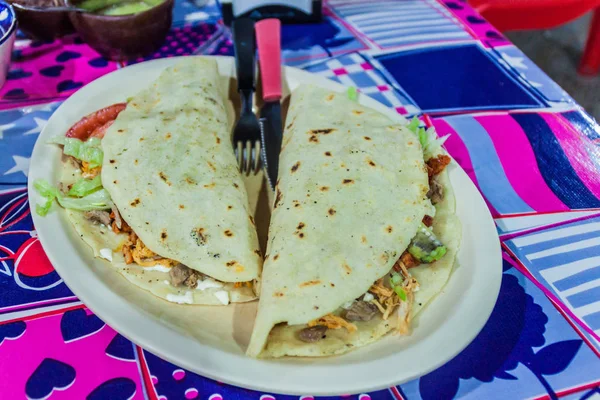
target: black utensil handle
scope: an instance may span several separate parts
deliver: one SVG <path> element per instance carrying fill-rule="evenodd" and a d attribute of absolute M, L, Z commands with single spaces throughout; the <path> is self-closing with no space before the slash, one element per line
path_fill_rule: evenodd
<path fill-rule="evenodd" d="M 235 19 L 232 25 L 233 37 L 235 53 L 237 77 L 238 81 L 238 91 L 254 91 L 255 43 L 254 21 L 248 18 Z"/>

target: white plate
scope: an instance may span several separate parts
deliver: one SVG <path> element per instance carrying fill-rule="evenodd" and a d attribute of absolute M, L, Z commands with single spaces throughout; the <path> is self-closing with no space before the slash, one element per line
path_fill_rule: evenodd
<path fill-rule="evenodd" d="M 33 218 L 41 243 L 53 265 L 72 291 L 103 320 L 122 334 L 144 348 L 182 367 L 204 376 L 235 385 L 268 392 L 295 394 L 330 395 L 371 391 L 408 381 L 430 372 L 455 356 L 471 342 L 484 325 L 492 311 L 499 291 L 502 272 L 500 247 L 495 227 L 484 201 L 463 170 L 453 164 L 450 168 L 450 176 L 456 194 L 457 214 L 463 225 L 462 245 L 458 256 L 459 266 L 453 273 L 445 289 L 415 320 L 412 335 L 408 337 L 389 335 L 377 343 L 341 356 L 318 359 L 257 360 L 246 357 L 244 353 L 251 329 L 256 303 L 219 307 L 185 306 L 168 303 L 132 286 L 105 262 L 93 258 L 90 250 L 79 238 L 67 220 L 64 211 L 57 207 L 44 219 L 35 214 L 35 203 L 42 201 L 31 185 L 39 177 L 57 183 L 60 167 L 60 149 L 45 143 L 52 137 L 64 134 L 70 126 L 84 115 L 111 104 L 123 101 L 145 87 L 157 77 L 161 71 L 177 62 L 177 57 L 142 63 L 113 72 L 89 84 L 70 97 L 53 115 L 37 141 L 32 155 L 29 176 L 29 192 Z M 288 91 L 305 82 L 338 91 L 346 91 L 344 87 L 331 81 L 294 68 L 285 68 L 284 77 Z M 220 73 L 226 79 L 234 76 L 233 58 L 217 57 Z M 359 102 L 386 113 L 397 120 L 400 116 L 363 94 Z"/>

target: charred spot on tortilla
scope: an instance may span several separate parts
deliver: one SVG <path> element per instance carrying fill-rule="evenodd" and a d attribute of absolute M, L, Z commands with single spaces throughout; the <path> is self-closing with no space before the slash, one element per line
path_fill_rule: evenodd
<path fill-rule="evenodd" d="M 145 140 L 145 138 L 144 137 L 140 137 L 139 142 L 141 142 Z"/>
<path fill-rule="evenodd" d="M 284 295 L 284 293 L 282 292 L 274 292 L 273 296 L 276 297 L 283 297 Z"/>
<path fill-rule="evenodd" d="M 364 139 L 368 141 L 372 140 L 370 137 L 366 136 L 364 136 Z"/>
<path fill-rule="evenodd" d="M 335 287 L 335 284 L 332 282 L 330 282 L 330 286 L 333 287 Z"/>
<path fill-rule="evenodd" d="M 364 236 L 361 236 L 361 242 L 363 243 L 367 243 L 367 239 L 366 236 L 362 235 Z"/>
<path fill-rule="evenodd" d="M 206 185 L 203 185 L 204 188 L 206 188 L 210 189 L 215 187 L 216 185 L 216 183 L 214 182 L 211 183 Z"/>
<path fill-rule="evenodd" d="M 297 227 L 298 230 L 300 230 L 304 228 L 305 226 L 306 225 L 302 222 L 300 222 Z"/>
<path fill-rule="evenodd" d="M 141 202 L 139 198 L 137 198 L 133 200 L 130 204 L 132 207 L 135 207 L 141 203 L 139 202 Z"/>
<path fill-rule="evenodd" d="M 329 187 L 327 186 L 323 186 L 319 189 L 324 192 L 329 190 Z"/>
<path fill-rule="evenodd" d="M 392 233 L 393 229 L 394 228 L 390 225 L 386 227 L 386 231 L 389 233 Z"/>
<path fill-rule="evenodd" d="M 216 168 L 213 163 L 212 163 L 209 161 L 207 161 L 208 166 L 215 172 L 216 172 Z"/>
<path fill-rule="evenodd" d="M 117 132 L 122 133 L 125 131 L 122 129 L 118 129 Z"/>
<path fill-rule="evenodd" d="M 196 184 L 196 183 L 192 178 L 188 177 L 185 178 L 185 179 L 188 184 Z"/>
<path fill-rule="evenodd" d="M 342 267 L 344 270 L 346 274 L 346 275 L 350 275 L 352 271 L 352 269 L 347 263 L 343 263 Z"/>
<path fill-rule="evenodd" d="M 360 115 L 363 114 L 363 111 L 357 110 L 353 110 L 352 113 L 356 115 Z"/>
<path fill-rule="evenodd" d="M 216 143 L 219 144 L 221 143 L 221 139 L 218 137 L 216 137 Z"/>
<path fill-rule="evenodd" d="M 326 98 L 327 101 L 330 101 L 334 99 L 335 95 L 333 94 L 329 94 Z"/>
<path fill-rule="evenodd" d="M 302 162 L 298 161 L 291 167 L 291 172 L 293 173 L 297 171 L 301 163 Z"/>
<path fill-rule="evenodd" d="M 173 135 L 169 132 L 170 133 L 167 133 L 165 137 L 166 139 L 170 139 L 172 136 Z"/>
<path fill-rule="evenodd" d="M 116 185 L 118 182 L 117 180 L 114 180 L 113 183 L 114 184 Z"/>
<path fill-rule="evenodd" d="M 299 287 L 304 287 L 317 285 L 321 283 L 321 281 L 319 280 L 310 280 L 312 281 L 307 281 L 300 284 Z"/>
<path fill-rule="evenodd" d="M 331 157 L 332 155 L 333 154 L 329 151 L 328 151 L 324 153 L 325 155 L 326 156 Z"/>
<path fill-rule="evenodd" d="M 230 237 L 234 236 L 233 232 L 230 230 L 225 230 L 224 232 L 225 236 Z"/>
<path fill-rule="evenodd" d="M 369 159 L 368 162 L 369 165 L 373 167 L 377 165 L 373 162 L 373 161 Z"/>
<path fill-rule="evenodd" d="M 186 207 L 182 204 L 180 204 L 179 207 L 180 209 L 184 209 Z"/>
<path fill-rule="evenodd" d="M 227 210 L 229 210 L 233 209 L 233 206 L 229 205 L 227 206 Z"/>
<path fill-rule="evenodd" d="M 228 261 L 226 264 L 227 267 L 229 267 L 233 266 L 238 262 L 234 260 L 231 261 Z"/>
<path fill-rule="evenodd" d="M 274 208 L 278 207 L 278 206 L 282 199 L 283 195 L 281 191 L 280 191 L 278 187 L 276 190 L 276 194 Z"/>
<path fill-rule="evenodd" d="M 112 164 L 113 164 L 117 161 L 113 159 L 112 159 L 108 161 Z"/>
<path fill-rule="evenodd" d="M 171 186 L 171 182 L 169 181 L 167 176 L 162 172 L 158 172 L 160 173 L 158 174 L 161 180 L 163 180 L 167 185 Z"/>
<path fill-rule="evenodd" d="M 380 256 L 380 260 L 381 259 L 383 264 L 387 263 L 389 260 L 389 254 L 386 252 L 385 252 Z"/>
<path fill-rule="evenodd" d="M 191 230 L 190 234 L 191 238 L 195 241 L 198 246 L 203 246 L 207 243 L 208 235 L 204 233 L 205 229 L 203 228 L 196 228 Z"/>
<path fill-rule="evenodd" d="M 237 183 L 233 183 L 233 185 L 235 188 L 239 188 L 239 185 Z"/>
<path fill-rule="evenodd" d="M 279 258 L 279 254 L 275 254 L 273 258 L 274 262 L 275 261 Z"/>
<path fill-rule="evenodd" d="M 328 214 L 332 216 L 336 214 L 336 212 L 334 208 L 330 208 L 328 211 Z"/>
<path fill-rule="evenodd" d="M 337 130 L 333 128 L 326 128 L 324 129 L 314 129 L 309 131 L 308 133 L 312 135 L 324 134 L 325 135 L 329 134 Z"/>
<path fill-rule="evenodd" d="M 317 136 L 316 135 L 312 135 L 309 139 L 309 142 L 315 143 L 319 143 L 319 140 Z"/>
<path fill-rule="evenodd" d="M 166 230 L 162 229 L 164 230 L 161 233 L 160 238 L 161 236 L 161 241 L 163 241 L 168 238 L 166 237 L 168 236 Z"/>
<path fill-rule="evenodd" d="M 344 179 L 343 182 L 343 184 L 349 185 L 347 184 L 353 184 L 354 182 L 354 180 L 352 179 Z"/>

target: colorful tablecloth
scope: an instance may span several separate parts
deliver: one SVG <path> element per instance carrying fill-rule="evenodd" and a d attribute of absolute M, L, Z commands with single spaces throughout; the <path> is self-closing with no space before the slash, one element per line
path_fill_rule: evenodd
<path fill-rule="evenodd" d="M 285 26 L 282 33 L 284 62 L 352 86 L 406 116 L 418 115 L 442 134 L 451 133 L 446 146 L 480 190 L 494 216 L 503 247 L 504 269 L 500 295 L 489 321 L 473 342 L 458 356 L 431 374 L 387 390 L 344 397 L 355 399 L 555 399 L 600 399 L 600 127 L 556 84 L 463 1 L 410 0 L 400 1 L 329 0 L 325 6 L 323 23 L 312 26 Z M 29 211 L 26 186 L 31 151 L 36 138 L 61 101 L 91 80 L 124 66 L 104 59 L 74 36 L 50 43 L 33 43 L 23 38 L 17 41 L 7 83 L 0 92 L 0 377 L 0 399 L 271 399 L 298 399 L 294 396 L 265 394 L 228 386 L 185 371 L 129 342 L 92 313 L 70 291 L 52 267 L 39 244 Z M 161 49 L 149 58 L 194 54 L 233 54 L 230 33 L 219 22 L 219 12 L 214 2 L 200 9 L 185 0 L 177 0 L 173 28 Z M 306 399 L 311 399 L 311 382 L 306 382 Z M 397 368 L 411 368 L 409 360 Z"/>

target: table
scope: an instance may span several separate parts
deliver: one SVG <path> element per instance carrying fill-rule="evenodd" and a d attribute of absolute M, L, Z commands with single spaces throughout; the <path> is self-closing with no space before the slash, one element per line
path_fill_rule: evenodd
<path fill-rule="evenodd" d="M 446 148 L 471 177 L 486 200 L 495 219 L 503 247 L 504 271 L 499 299 L 488 323 L 477 337 L 458 357 L 420 379 L 377 392 L 343 397 L 354 399 L 555 399 L 600 399 L 600 127 L 555 83 L 463 1 L 410 0 L 398 1 L 328 0 L 323 23 L 315 26 L 285 26 L 282 33 L 284 62 L 355 87 L 406 116 L 418 115 L 442 134 L 451 133 Z M 299 396 L 271 395 L 228 386 L 185 371 L 134 345 L 100 320 L 68 290 L 47 259 L 36 236 L 29 211 L 26 187 L 29 159 L 36 138 L 61 101 L 91 80 L 124 66 L 101 58 L 75 35 L 48 44 L 18 39 L 7 83 L 0 92 L 0 377 L 0 399 L 65 399 L 291 399 Z M 213 1 L 201 9 L 184 0 L 176 1 L 173 28 L 163 47 L 149 58 L 194 54 L 233 54 L 228 30 L 219 23 L 219 12 Z M 312 399 L 309 381 L 303 399 Z"/>

